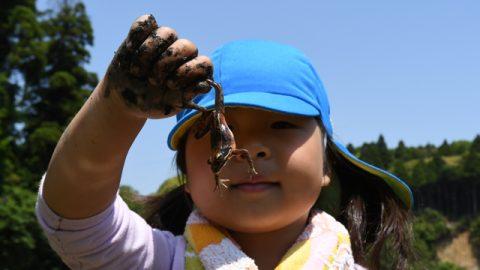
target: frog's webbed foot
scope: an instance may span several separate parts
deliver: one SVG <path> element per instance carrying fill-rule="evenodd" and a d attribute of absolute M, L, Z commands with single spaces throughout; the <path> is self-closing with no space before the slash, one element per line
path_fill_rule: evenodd
<path fill-rule="evenodd" d="M 220 186 L 226 189 L 228 189 L 228 185 L 225 184 L 231 180 L 227 179 L 220 179 L 219 175 L 217 173 L 215 176 L 215 185 L 216 183 L 214 191 L 217 191 Z"/>
<path fill-rule="evenodd" d="M 228 189 L 228 185 L 226 183 L 230 181 L 229 179 L 220 179 L 218 183 L 217 182 L 217 186 L 220 185 L 226 189 Z"/>

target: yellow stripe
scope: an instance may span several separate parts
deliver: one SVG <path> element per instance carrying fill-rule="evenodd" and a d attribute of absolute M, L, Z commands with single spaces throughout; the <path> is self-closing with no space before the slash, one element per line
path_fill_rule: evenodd
<path fill-rule="evenodd" d="M 284 256 L 275 270 L 282 270 L 299 269 L 304 266 L 310 255 L 311 251 L 311 241 L 306 240 L 298 243 L 291 247 L 287 253 Z"/>
<path fill-rule="evenodd" d="M 328 259 L 328 265 L 324 265 L 323 269 L 326 270 L 328 270 L 328 266 L 331 265 L 336 257 L 339 256 L 338 251 L 339 253 L 339 248 L 341 245 L 346 244 L 350 245 L 350 239 L 349 235 L 341 232 L 337 232 L 338 242 L 336 246 L 332 252 Z"/>
<path fill-rule="evenodd" d="M 221 242 L 224 238 L 224 237 L 218 230 L 211 226 L 207 224 L 191 224 L 187 226 L 186 234 L 188 238 L 189 238 L 193 248 L 197 254 L 200 254 L 201 250 L 205 247 L 212 244 L 217 244 Z"/>
<path fill-rule="evenodd" d="M 190 270 L 200 270 L 204 269 L 203 265 L 199 257 L 198 256 L 192 257 L 185 256 L 185 269 Z M 187 245 L 186 252 L 190 252 L 194 253 L 194 252 L 193 248 L 189 245 Z"/>
<path fill-rule="evenodd" d="M 183 134 L 185 134 L 185 133 L 190 127 L 201 115 L 202 114 L 198 113 L 196 114 L 186 121 L 180 126 L 172 136 L 171 142 L 173 149 L 177 149 L 178 143 Z"/>

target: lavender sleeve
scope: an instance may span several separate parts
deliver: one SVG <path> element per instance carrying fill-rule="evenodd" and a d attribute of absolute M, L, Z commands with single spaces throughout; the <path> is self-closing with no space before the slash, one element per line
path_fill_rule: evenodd
<path fill-rule="evenodd" d="M 94 216 L 83 219 L 66 219 L 53 212 L 46 203 L 43 197 L 43 184 L 45 177 L 45 173 L 41 180 L 35 208 L 36 217 L 53 250 L 57 253 L 66 265 L 73 269 L 171 269 L 176 265 L 183 264 L 182 251 L 184 252 L 184 243 L 181 238 L 169 232 L 156 229 L 147 224 L 145 220 L 137 214 L 130 210 L 117 191 L 116 198 L 105 210 Z"/>

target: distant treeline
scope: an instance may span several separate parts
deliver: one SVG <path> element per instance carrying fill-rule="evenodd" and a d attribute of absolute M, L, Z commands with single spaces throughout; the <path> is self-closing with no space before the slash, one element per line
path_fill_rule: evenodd
<path fill-rule="evenodd" d="M 396 148 L 388 150 L 383 136 L 379 135 L 377 142 L 365 143 L 357 148 L 350 144 L 346 147 L 361 159 L 388 170 L 406 181 L 414 189 L 415 211 L 428 207 L 438 210 L 449 218 L 458 218 L 466 216 L 474 216 L 478 214 L 480 203 L 480 151 L 480 134 L 471 141 L 456 141 L 449 143 L 445 140 L 439 147 L 431 144 L 414 147 L 407 147 L 403 141 L 399 142 Z"/>

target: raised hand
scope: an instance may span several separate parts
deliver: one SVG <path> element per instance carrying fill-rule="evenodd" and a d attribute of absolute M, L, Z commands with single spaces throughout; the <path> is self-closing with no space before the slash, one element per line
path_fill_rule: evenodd
<path fill-rule="evenodd" d="M 205 56 L 198 56 L 198 50 L 192 42 L 186 39 L 178 39 L 176 31 L 171 28 L 157 25 L 155 18 L 151 15 L 142 15 L 132 25 L 128 35 L 117 50 L 104 79 L 106 98 L 113 98 L 121 104 L 131 113 L 143 118 L 165 118 L 175 115 L 183 108 L 194 108 L 200 110 L 204 110 L 196 105 L 191 101 L 196 95 L 208 92 L 210 87 L 206 80 L 212 78 L 213 68 L 211 60 Z"/>

